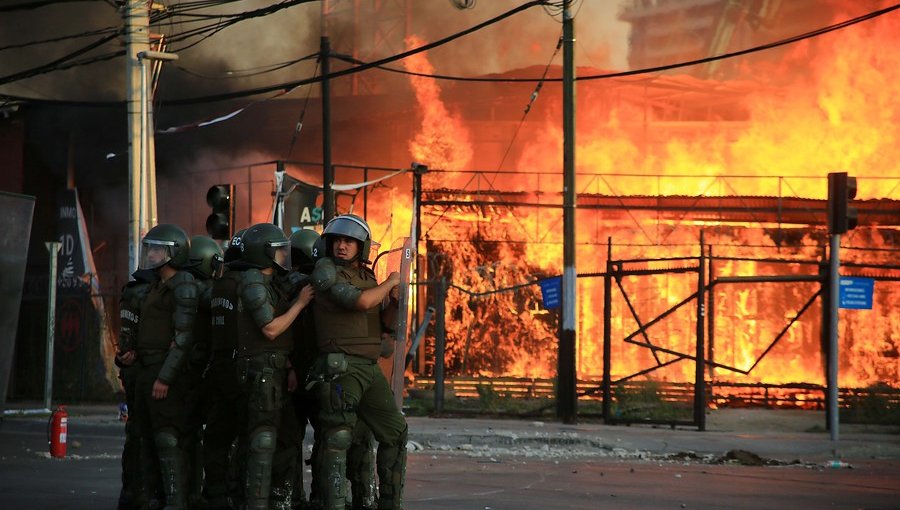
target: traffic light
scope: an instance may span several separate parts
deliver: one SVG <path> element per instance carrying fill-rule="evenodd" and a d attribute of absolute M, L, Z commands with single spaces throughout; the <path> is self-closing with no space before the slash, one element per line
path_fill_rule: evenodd
<path fill-rule="evenodd" d="M 208 217 L 206 221 L 206 229 L 208 233 L 213 239 L 224 240 L 229 240 L 233 233 L 234 211 L 234 185 L 230 184 L 213 185 L 207 192 L 206 199 L 208 205 L 212 208 L 212 212 Z"/>
<path fill-rule="evenodd" d="M 853 229 L 857 226 L 857 209 L 848 203 L 857 196 L 857 182 L 856 177 L 849 176 L 846 172 L 828 174 L 828 225 L 830 233 L 838 235 Z"/>

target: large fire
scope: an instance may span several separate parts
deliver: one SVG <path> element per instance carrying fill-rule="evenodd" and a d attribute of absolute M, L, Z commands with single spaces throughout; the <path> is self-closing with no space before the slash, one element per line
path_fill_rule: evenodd
<path fill-rule="evenodd" d="M 900 104 L 893 85 L 900 82 L 900 54 L 893 16 L 795 45 L 780 63 L 748 70 L 748 78 L 731 82 L 702 82 L 703 87 L 742 90 L 731 120 L 699 119 L 686 123 L 672 122 L 670 110 L 640 98 L 640 80 L 592 81 L 578 83 L 578 193 L 583 196 L 688 197 L 740 196 L 826 198 L 825 173 L 845 170 L 859 177 L 859 199 L 900 199 L 898 177 Z M 424 207 L 420 251 L 424 277 L 448 276 L 452 284 L 447 301 L 447 365 L 449 374 L 555 378 L 558 313 L 542 309 L 535 279 L 562 273 L 560 88 L 548 83 L 542 95 L 543 108 L 533 114 L 518 141 L 518 160 L 504 165 L 504 172 L 460 173 L 473 162 L 501 159 L 474 149 L 481 132 L 446 105 L 434 80 L 410 77 L 422 118 L 421 128 L 409 144 L 411 158 L 441 171 L 424 176 L 424 189 L 434 197 L 453 198 L 457 205 Z M 742 222 L 692 217 L 689 213 L 631 210 L 606 211 L 581 207 L 576 215 L 578 271 L 582 274 L 606 271 L 606 238 L 613 238 L 613 260 L 698 256 L 701 229 L 717 260 L 711 263 L 714 276 L 815 274 L 827 241 L 824 225 L 782 224 L 749 216 Z M 819 299 L 760 362 L 760 356 L 820 287 L 818 283 L 741 283 L 713 287 L 713 361 L 750 374 L 716 368 L 713 375 L 717 381 L 824 384 Z M 872 311 L 841 311 L 840 385 L 862 387 L 880 382 L 900 385 L 900 327 L 896 282 L 878 281 Z M 620 341 L 639 328 L 625 301 L 626 294 L 644 324 L 697 290 L 697 273 L 626 276 L 612 295 L 613 379 L 671 360 L 673 356 Z M 597 378 L 602 373 L 603 279 L 586 277 L 578 281 L 578 377 Z M 870 264 L 896 264 L 896 230 L 871 225 L 854 231 L 842 239 L 844 261 Z M 691 355 L 695 348 L 696 304 L 685 306 L 647 331 L 652 344 Z M 694 365 L 683 360 L 648 374 L 649 379 L 672 381 L 693 381 Z M 519 192 L 517 201 L 535 206 L 491 205 L 492 192 Z M 405 61 L 408 71 L 434 72 L 424 53 Z M 393 219 L 412 217 L 403 201 L 389 200 Z M 628 267 L 655 268 L 690 265 L 683 263 L 641 263 Z M 389 228 L 374 219 L 376 232 Z M 699 80 L 683 78 L 695 88 Z M 422 42 L 409 38 L 410 48 Z M 741 259 L 777 259 L 781 262 Z"/>
<path fill-rule="evenodd" d="M 896 183 L 877 178 L 897 174 L 898 146 L 896 123 L 900 117 L 900 106 L 892 85 L 900 80 L 900 54 L 884 49 L 895 47 L 900 39 L 888 18 L 795 46 L 786 59 L 765 72 L 781 83 L 758 84 L 739 106 L 747 111 L 745 122 L 700 123 L 689 135 L 653 140 L 654 112 L 645 105 L 608 101 L 610 93 L 623 82 L 583 82 L 579 83 L 578 192 L 620 196 L 711 196 L 746 195 L 825 198 L 824 174 L 831 171 L 849 171 L 860 178 L 859 198 L 897 198 Z M 423 228 L 433 271 L 443 271 L 457 287 L 449 292 L 447 357 L 449 373 L 553 378 L 555 372 L 557 315 L 541 308 L 539 289 L 532 285 L 508 292 L 480 294 L 560 273 L 562 257 L 560 209 L 484 205 L 424 211 Z M 726 260 L 713 262 L 714 275 L 816 274 L 817 267 L 798 263 L 821 258 L 825 229 L 799 226 L 791 242 L 775 241 L 770 224 L 698 221 L 636 210 L 613 219 L 595 210 L 579 209 L 577 223 L 579 273 L 605 271 L 607 237 L 613 237 L 613 259 L 697 256 L 701 228 L 716 256 L 774 258 L 797 262 L 785 264 Z M 818 288 L 816 283 L 723 284 L 714 288 L 715 324 L 714 361 L 746 372 Z M 900 323 L 891 282 L 878 282 L 873 311 L 841 311 L 841 385 L 861 387 L 878 382 L 900 382 Z M 748 376 L 718 368 L 715 375 L 718 380 L 777 383 L 824 383 L 818 300 Z M 533 202 L 559 203 L 562 140 L 560 107 L 550 106 L 529 138 L 518 140 L 524 149 L 514 167 L 520 172 L 547 172 L 539 180 L 522 174 L 489 174 L 491 189 L 536 193 Z M 438 168 L 460 170 L 473 152 L 465 122 L 448 112 L 433 81 L 412 78 L 424 120 L 421 133 L 410 144 L 413 157 Z M 622 286 L 644 323 L 696 291 L 696 273 L 623 277 Z M 578 376 L 588 378 L 602 374 L 602 278 L 579 279 Z M 613 378 L 621 377 L 668 360 L 672 356 L 618 341 L 638 329 L 620 291 L 613 289 Z M 652 343 L 689 354 L 694 350 L 695 308 L 688 305 L 648 331 Z M 894 241 L 877 228 L 865 228 L 843 239 L 850 247 L 895 248 Z M 694 365 L 682 361 L 650 374 L 656 380 L 691 381 Z M 877 264 L 897 263 L 892 252 L 845 250 L 843 259 Z M 446 174 L 425 178 L 426 189 L 444 187 L 449 179 Z M 428 73 L 432 69 L 423 56 L 407 68 Z M 558 106 L 558 87 L 540 99 Z M 463 188 L 468 175 L 452 179 Z"/>

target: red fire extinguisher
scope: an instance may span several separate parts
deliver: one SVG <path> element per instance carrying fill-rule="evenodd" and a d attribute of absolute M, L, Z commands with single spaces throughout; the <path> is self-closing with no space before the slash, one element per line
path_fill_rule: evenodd
<path fill-rule="evenodd" d="M 49 425 L 49 442 L 50 456 L 58 458 L 65 457 L 67 448 L 67 428 L 68 414 L 63 405 L 59 405 L 55 411 L 51 415 Z"/>

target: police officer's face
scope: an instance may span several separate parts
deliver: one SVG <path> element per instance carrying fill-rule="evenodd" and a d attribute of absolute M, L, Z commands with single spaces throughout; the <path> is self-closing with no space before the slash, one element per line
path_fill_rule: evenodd
<path fill-rule="evenodd" d="M 357 240 L 347 237 L 339 236 L 334 239 L 332 247 L 334 256 L 339 259 L 347 261 L 355 259 L 359 252 L 359 246 Z"/>
<path fill-rule="evenodd" d="M 149 245 L 147 249 L 147 260 L 151 268 L 152 267 L 156 267 L 163 264 L 168 256 L 168 248 L 164 246 L 154 245 Z"/>
<path fill-rule="evenodd" d="M 281 267 L 288 267 L 290 259 L 289 257 L 290 253 L 287 248 L 280 248 L 275 251 L 275 262 Z"/>

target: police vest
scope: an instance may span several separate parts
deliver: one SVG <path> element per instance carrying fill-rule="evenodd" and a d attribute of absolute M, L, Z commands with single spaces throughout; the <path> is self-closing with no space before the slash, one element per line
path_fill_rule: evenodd
<path fill-rule="evenodd" d="M 124 287 L 120 298 L 119 305 L 120 327 L 118 345 L 118 352 L 123 353 L 136 349 L 137 336 L 139 328 L 140 318 L 140 311 L 141 305 L 151 289 L 153 281 L 142 280 L 138 279 L 130 282 Z"/>
<path fill-rule="evenodd" d="M 313 312 L 318 350 L 323 353 L 340 352 L 377 360 L 381 351 L 381 337 L 380 304 L 366 310 L 347 309 L 338 304 L 326 291 L 317 294 L 313 302 Z M 338 269 L 336 283 L 348 283 L 363 291 L 378 286 L 374 273 L 367 268 L 357 268 L 344 267 Z"/>
<path fill-rule="evenodd" d="M 290 328 L 286 329 L 283 333 L 271 341 L 262 333 L 262 328 L 272 320 L 286 312 L 291 304 L 280 297 L 273 285 L 271 276 L 263 276 L 262 284 L 265 292 L 265 299 L 260 299 L 259 290 L 259 270 L 250 269 L 241 272 L 241 278 L 238 289 L 240 298 L 236 311 L 237 325 L 237 350 L 238 356 L 247 357 L 266 352 L 278 352 L 289 353 L 292 349 L 293 341 Z"/>
<path fill-rule="evenodd" d="M 193 337 L 193 345 L 190 359 L 192 363 L 203 363 L 208 359 L 211 348 L 212 326 L 211 296 L 213 280 L 197 280 L 198 292 L 198 301 L 197 314 L 194 322 Z"/>
<path fill-rule="evenodd" d="M 174 292 L 164 283 L 160 281 L 153 284 L 142 303 L 140 309 L 140 322 L 141 326 L 138 330 L 137 343 L 138 352 L 159 351 L 168 351 L 170 345 L 174 338 L 173 314 L 174 310 Z"/>
<path fill-rule="evenodd" d="M 238 291 L 241 273 L 237 271 L 226 271 L 221 278 L 213 283 L 211 294 L 211 329 L 210 348 L 212 352 L 233 351 L 237 348 L 237 309 L 239 305 L 239 296 Z"/>
<path fill-rule="evenodd" d="M 291 327 L 293 338 L 293 352 L 291 358 L 292 365 L 295 369 L 298 376 L 305 375 L 312 366 L 318 353 L 313 315 L 311 305 L 303 309 L 294 322 Z"/>

